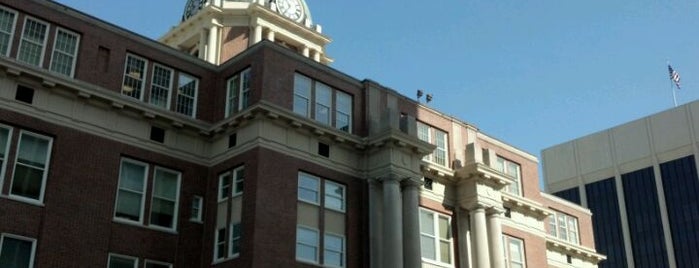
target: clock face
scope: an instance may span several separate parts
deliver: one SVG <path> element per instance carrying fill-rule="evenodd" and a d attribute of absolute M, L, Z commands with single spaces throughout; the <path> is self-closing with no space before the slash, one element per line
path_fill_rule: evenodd
<path fill-rule="evenodd" d="M 302 4 L 297 0 L 277 0 L 277 8 L 279 13 L 284 16 L 298 22 L 302 20 L 304 16 L 304 12 Z"/>

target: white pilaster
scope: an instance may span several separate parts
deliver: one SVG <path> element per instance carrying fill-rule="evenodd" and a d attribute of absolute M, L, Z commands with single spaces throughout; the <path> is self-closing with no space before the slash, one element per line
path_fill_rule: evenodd
<path fill-rule="evenodd" d="M 262 26 L 260 25 L 255 25 L 254 28 L 253 37 L 253 41 L 252 45 L 253 45 L 261 41 L 262 39 Z"/>
<path fill-rule="evenodd" d="M 273 30 L 269 29 L 269 31 L 267 33 L 267 40 L 274 42 L 275 40 L 275 32 Z"/>
<path fill-rule="evenodd" d="M 472 240 L 472 247 L 474 254 L 474 267 L 481 268 L 491 268 L 490 263 L 489 250 L 485 209 L 482 207 L 476 207 L 470 211 L 471 222 Z"/>
<path fill-rule="evenodd" d="M 404 267 L 409 268 L 417 268 L 421 267 L 420 229 L 419 222 L 419 188 L 422 184 L 420 180 L 407 179 L 402 182 L 403 188 L 403 210 L 403 249 Z"/>
<path fill-rule="evenodd" d="M 321 53 L 319 51 L 315 50 L 313 52 L 313 60 L 317 62 L 320 62 L 320 55 Z"/>
<path fill-rule="evenodd" d="M 210 25 L 212 26 L 209 29 L 208 37 L 207 50 L 207 61 L 213 64 L 217 64 L 218 44 L 218 27 L 214 25 Z"/>
<path fill-rule="evenodd" d="M 302 51 L 302 55 L 306 57 L 309 57 L 310 50 L 309 47 L 305 46 L 303 46 Z"/>
<path fill-rule="evenodd" d="M 471 252 L 472 244 L 470 243 L 471 239 L 471 234 L 469 220 L 469 216 L 468 211 L 461 208 L 457 208 L 456 211 L 457 222 L 458 242 L 459 267 L 468 268 L 472 267 L 472 257 Z"/>
<path fill-rule="evenodd" d="M 383 235 L 382 206 L 383 208 L 382 186 L 381 181 L 374 179 L 369 179 L 369 203 L 370 225 L 369 229 L 370 233 L 370 268 L 378 268 L 383 267 Z"/>
<path fill-rule="evenodd" d="M 403 267 L 403 257 L 402 224 L 401 217 L 402 211 L 401 206 L 400 179 L 395 177 L 382 178 L 383 186 L 383 221 L 384 227 L 383 238 L 384 265 L 381 267 Z"/>
<path fill-rule="evenodd" d="M 207 36 L 208 30 L 203 28 L 200 32 L 200 39 L 198 45 L 198 58 L 204 60 L 206 60 L 207 50 Z"/>
<path fill-rule="evenodd" d="M 502 241 L 502 237 L 501 216 L 504 210 L 497 208 L 493 208 L 495 209 L 490 210 L 487 217 L 488 225 L 489 246 L 491 265 L 492 268 L 505 268 L 503 249 Z"/>

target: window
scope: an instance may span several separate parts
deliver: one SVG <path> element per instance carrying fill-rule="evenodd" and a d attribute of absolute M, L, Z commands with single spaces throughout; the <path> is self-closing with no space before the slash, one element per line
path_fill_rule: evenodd
<path fill-rule="evenodd" d="M 321 264 L 321 257 L 323 265 L 333 267 L 345 267 L 345 226 L 346 194 L 345 186 L 341 184 L 305 173 L 300 172 L 298 178 L 298 217 L 296 249 L 296 258 L 300 261 Z M 321 225 L 320 219 L 325 223 Z M 320 245 L 323 245 L 322 252 Z"/>
<path fill-rule="evenodd" d="M 218 193 L 218 204 L 217 211 L 222 212 L 217 214 L 216 225 L 217 223 L 217 230 L 215 240 L 214 261 L 219 262 L 238 257 L 241 252 L 242 230 L 242 203 L 245 175 L 245 170 L 244 166 L 240 166 L 223 173 L 219 176 Z"/>
<path fill-rule="evenodd" d="M 115 214 L 115 218 L 141 223 L 143 215 L 146 185 L 148 166 L 147 164 L 133 160 L 123 159 L 121 163 L 120 175 Z"/>
<path fill-rule="evenodd" d="M 57 73 L 72 77 L 74 72 L 80 36 L 77 34 L 59 27 L 56 32 L 53 51 L 51 61 L 50 70 Z"/>
<path fill-rule="evenodd" d="M 423 160 L 431 162 L 446 167 L 448 162 L 447 151 L 447 133 L 428 125 L 421 122 L 417 122 L 417 126 L 418 138 L 423 141 L 436 145 L 437 147 L 433 153 L 424 157 Z"/>
<path fill-rule="evenodd" d="M 352 110 L 352 96 L 348 94 L 334 89 L 327 85 L 297 73 L 294 78 L 294 92 L 293 111 L 305 117 L 311 118 L 323 124 L 332 126 L 346 132 L 351 132 Z"/>
<path fill-rule="evenodd" d="M 114 219 L 120 221 L 124 221 L 130 223 L 143 224 L 145 212 L 145 201 L 149 192 L 147 191 L 148 179 L 148 171 L 151 165 L 138 161 L 124 158 L 121 162 L 118 188 L 116 201 Z M 174 230 L 176 229 L 177 210 L 178 206 L 181 173 L 179 172 L 156 166 L 154 169 L 152 181 L 152 191 L 150 194 L 151 202 L 148 215 L 149 216 L 148 225 L 155 228 Z"/>
<path fill-rule="evenodd" d="M 227 199 L 232 196 L 234 197 L 243 194 L 245 172 L 244 165 L 236 168 L 230 172 L 227 172 L 219 176 L 219 202 L 223 201 Z"/>
<path fill-rule="evenodd" d="M 229 247 L 230 251 L 229 256 L 237 256 L 240 252 L 241 229 L 241 224 L 239 223 L 232 223 L 231 225 L 231 229 L 232 231 L 230 232 L 231 236 L 229 242 L 230 240 L 230 245 Z"/>
<path fill-rule="evenodd" d="M 21 85 L 17 85 L 16 93 L 15 96 L 15 100 L 17 100 L 28 104 L 32 104 L 33 102 L 34 93 L 34 89 Z"/>
<path fill-rule="evenodd" d="M 226 255 L 225 247 L 226 243 L 226 228 L 221 228 L 217 230 L 216 235 L 215 243 L 216 243 L 214 252 L 215 260 L 220 260 L 225 259 Z"/>
<path fill-rule="evenodd" d="M 556 212 L 549 217 L 549 234 L 562 240 L 564 240 L 574 244 L 579 244 L 578 233 L 578 223 L 577 218 L 567 214 L 557 211 L 553 211 Z"/>
<path fill-rule="evenodd" d="M 43 202 L 44 192 L 47 176 L 52 144 L 52 138 L 22 130 L 20 134 L 18 147 L 15 161 L 14 172 L 10 194 L 11 196 L 32 202 Z"/>
<path fill-rule="evenodd" d="M 497 156 L 497 160 L 495 165 L 495 169 L 509 176 L 509 177 L 515 181 L 504 189 L 510 193 L 517 195 L 522 195 L 521 190 L 521 170 L 520 165 L 507 159 Z"/>
<path fill-rule="evenodd" d="M 230 79 L 228 81 L 227 94 L 226 113 L 226 117 L 230 116 L 236 112 L 244 109 L 248 107 L 250 103 L 250 68 L 248 68 L 235 75 Z"/>
<path fill-rule="evenodd" d="M 4 56 L 8 56 L 10 51 L 11 43 L 12 42 L 17 18 L 17 13 L 14 11 L 0 7 L 0 55 Z"/>
<path fill-rule="evenodd" d="M 430 262 L 435 262 L 439 264 L 453 264 L 453 244 L 452 239 L 450 217 L 427 210 L 421 208 L 420 213 L 420 220 L 421 248 L 423 260 Z"/>
<path fill-rule="evenodd" d="M 161 262 L 154 261 L 150 260 L 146 260 L 145 263 L 145 268 L 172 268 L 172 264 Z"/>
<path fill-rule="evenodd" d="M 524 249 L 524 242 L 523 240 L 505 235 L 503 235 L 504 247 L 505 262 L 507 268 L 526 268 Z"/>
<path fill-rule="evenodd" d="M 170 105 L 170 94 L 172 86 L 173 70 L 158 64 L 154 64 L 151 86 L 150 96 L 149 103 L 164 109 L 169 109 Z"/>
<path fill-rule="evenodd" d="M 48 32 L 48 24 L 40 21 L 33 18 L 27 17 L 24 24 L 23 31 L 20 43 L 19 50 L 17 57 L 18 61 L 37 66 L 41 66 L 43 62 L 44 48 L 46 44 Z"/>
<path fill-rule="evenodd" d="M 156 167 L 154 171 L 153 191 L 151 203 L 150 225 L 154 226 L 163 227 L 169 229 L 175 229 L 176 227 L 177 204 L 178 204 L 180 180 L 180 173 L 162 168 Z"/>
<path fill-rule="evenodd" d="M 196 116 L 196 100 L 198 84 L 198 80 L 191 76 L 186 74 L 180 73 L 179 78 L 177 100 L 176 112 L 189 116 L 194 117 Z"/>
<path fill-rule="evenodd" d="M 194 196 L 192 200 L 191 214 L 190 219 L 192 221 L 198 222 L 202 223 L 203 205 L 203 197 L 199 196 Z"/>
<path fill-rule="evenodd" d="M 0 267 L 15 268 L 29 268 L 34 267 L 34 261 L 36 246 L 36 240 L 34 239 L 3 233 L 0 237 Z"/>
<path fill-rule="evenodd" d="M 5 172 L 5 168 L 7 163 L 7 157 L 9 153 L 9 146 L 11 139 L 12 129 L 4 125 L 0 125 L 0 189 L 2 185 L 4 185 L 3 181 Z"/>
<path fill-rule="evenodd" d="M 143 100 L 142 91 L 145 84 L 145 78 L 147 63 L 145 59 L 138 57 L 134 55 L 127 54 L 122 90 L 122 94 L 136 99 Z"/>
<path fill-rule="evenodd" d="M 296 258 L 299 260 L 307 261 L 315 263 L 319 262 L 318 257 L 319 240 L 318 231 L 304 227 L 299 226 L 297 229 Z"/>
<path fill-rule="evenodd" d="M 138 259 L 134 257 L 120 255 L 114 254 L 110 254 L 109 256 L 108 267 L 111 268 L 137 268 L 138 266 Z"/>

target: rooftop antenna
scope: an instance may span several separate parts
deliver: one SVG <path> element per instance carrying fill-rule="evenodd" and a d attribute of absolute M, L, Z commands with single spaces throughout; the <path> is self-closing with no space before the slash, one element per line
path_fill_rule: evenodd
<path fill-rule="evenodd" d="M 426 103 L 430 103 L 431 102 L 433 98 L 432 94 L 427 94 L 426 97 Z"/>
<path fill-rule="evenodd" d="M 417 97 L 419 103 L 420 101 L 420 99 L 423 95 L 423 91 L 420 89 L 418 89 L 417 92 Z"/>

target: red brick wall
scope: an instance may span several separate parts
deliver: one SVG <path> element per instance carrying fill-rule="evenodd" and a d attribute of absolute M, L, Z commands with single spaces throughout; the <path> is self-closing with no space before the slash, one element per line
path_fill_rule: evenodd
<path fill-rule="evenodd" d="M 248 47 L 250 31 L 249 27 L 224 27 L 222 31 L 221 39 L 222 37 L 220 56 L 220 62 L 225 62 L 242 52 Z"/>

